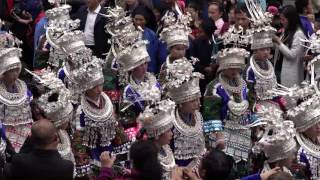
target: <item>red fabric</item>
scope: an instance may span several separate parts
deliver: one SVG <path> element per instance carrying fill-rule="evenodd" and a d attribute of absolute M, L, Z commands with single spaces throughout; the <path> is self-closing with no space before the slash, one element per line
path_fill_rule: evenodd
<path fill-rule="evenodd" d="M 177 3 L 181 11 L 184 13 L 187 11 L 185 11 L 186 7 L 185 9 L 186 5 L 185 7 L 185 1 L 183 0 L 178 0 Z"/>
<path fill-rule="evenodd" d="M 6 14 L 9 15 L 10 15 L 10 13 L 14 6 L 14 0 L 7 0 L 7 10 Z"/>
<path fill-rule="evenodd" d="M 199 32 L 199 28 L 193 28 L 192 31 L 191 35 L 195 38 L 197 38 L 199 34 L 200 30 Z"/>
<path fill-rule="evenodd" d="M 229 23 L 225 22 L 222 27 L 221 32 L 220 30 L 220 35 L 222 35 L 226 32 L 228 31 L 229 27 Z"/>
<path fill-rule="evenodd" d="M 43 11 L 42 10 L 34 21 L 35 26 L 44 16 L 45 18 L 45 12 Z"/>

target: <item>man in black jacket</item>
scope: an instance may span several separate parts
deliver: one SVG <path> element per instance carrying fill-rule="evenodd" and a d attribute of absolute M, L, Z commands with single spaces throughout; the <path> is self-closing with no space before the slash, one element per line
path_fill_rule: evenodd
<path fill-rule="evenodd" d="M 16 154 L 13 158 L 10 168 L 11 179 L 18 180 L 55 180 L 73 180 L 73 169 L 74 167 L 72 162 L 67 160 L 62 159 L 57 149 L 58 142 L 59 142 L 56 130 L 53 124 L 48 120 L 44 119 L 35 122 L 32 127 L 31 132 L 31 140 L 35 147 L 30 153 L 22 153 Z"/>
<path fill-rule="evenodd" d="M 79 30 L 84 31 L 85 37 L 85 42 L 86 46 L 90 48 L 93 52 L 93 55 L 98 56 L 96 57 L 104 58 L 110 47 L 109 43 L 108 45 L 108 41 L 111 37 L 110 35 L 105 32 L 105 26 L 107 22 L 107 19 L 100 14 L 106 14 L 106 9 L 100 5 L 100 0 L 86 0 L 86 5 L 81 7 L 78 11 L 72 18 L 76 19 L 80 19 L 80 26 Z"/>

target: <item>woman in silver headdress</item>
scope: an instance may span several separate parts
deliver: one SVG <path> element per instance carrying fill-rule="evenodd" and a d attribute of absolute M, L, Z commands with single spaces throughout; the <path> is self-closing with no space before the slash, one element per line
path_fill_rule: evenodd
<path fill-rule="evenodd" d="M 147 133 L 148 138 L 152 139 L 159 149 L 158 158 L 162 166 L 163 174 L 163 180 L 170 180 L 172 171 L 175 166 L 175 160 L 174 155 L 169 145 L 172 139 L 173 135 L 172 130 L 173 126 L 173 122 L 175 118 L 174 112 L 175 108 L 175 103 L 170 100 L 164 100 L 157 103 L 153 108 L 149 107 L 139 116 L 139 120 L 142 122 L 143 126 L 146 130 L 146 135 Z"/>
<path fill-rule="evenodd" d="M 302 103 L 296 107 L 288 111 L 288 115 L 290 119 L 294 122 L 297 133 L 296 136 L 297 141 L 300 146 L 297 155 L 298 163 L 302 165 L 304 173 L 308 179 L 319 179 L 320 175 L 320 155 L 319 157 L 320 149 L 320 114 L 319 103 L 320 98 L 318 95 L 314 95 L 313 97 Z"/>
<path fill-rule="evenodd" d="M 296 151 L 296 142 L 294 137 L 296 134 L 294 127 L 294 123 L 291 121 L 283 119 L 282 115 L 282 111 L 276 108 L 272 107 L 268 107 L 259 112 L 261 113 L 267 123 L 265 132 L 260 140 L 254 145 L 252 149 L 253 153 L 259 153 L 264 152 L 266 159 L 263 165 L 257 174 L 252 176 L 258 177 L 262 174 L 276 167 L 280 167 L 280 170 L 288 173 L 292 176 L 290 169 L 292 166 Z"/>
<path fill-rule="evenodd" d="M 188 60 L 185 58 L 186 52 L 189 46 L 189 35 L 190 35 L 192 31 L 190 27 L 189 28 L 189 24 L 191 20 L 191 16 L 187 15 L 183 15 L 179 16 L 176 18 L 174 13 L 172 12 L 167 12 L 163 18 L 164 25 L 163 29 L 160 34 L 160 40 L 162 40 L 166 45 L 168 52 L 169 50 L 169 54 L 166 59 L 166 60 L 162 65 L 160 71 L 159 78 L 160 84 L 164 84 L 166 80 L 166 72 L 167 66 L 170 66 L 175 60 L 180 59 Z"/>
<path fill-rule="evenodd" d="M 44 116 L 53 122 L 55 126 L 58 130 L 58 136 L 60 141 L 58 145 L 58 150 L 60 154 L 64 159 L 72 161 L 75 164 L 74 154 L 73 154 L 71 146 L 71 142 L 67 131 L 69 124 L 72 119 L 73 115 L 73 106 L 71 103 L 71 93 L 65 86 L 61 80 L 57 78 L 55 73 L 48 69 L 45 69 L 38 73 L 40 75 L 32 74 L 37 78 L 40 84 L 39 89 L 48 89 L 48 91 L 43 92 L 40 97 L 35 100 L 39 109 L 43 112 Z"/>
<path fill-rule="evenodd" d="M 180 59 L 175 61 L 172 65 L 168 66 L 168 72 L 169 76 L 168 83 L 164 84 L 167 91 L 166 95 L 174 101 L 177 105 L 175 112 L 175 117 L 173 133 L 174 135 L 171 145 L 172 150 L 173 150 L 177 165 L 190 167 L 191 169 L 195 169 L 199 164 L 200 160 L 202 156 L 206 151 L 205 146 L 205 141 L 202 126 L 203 128 L 202 116 L 199 111 L 200 105 L 200 100 L 201 94 L 199 84 L 199 80 L 203 76 L 199 73 L 193 72 L 192 64 L 188 62 L 183 59 Z"/>
<path fill-rule="evenodd" d="M 18 79 L 19 75 L 21 71 L 22 65 L 19 58 L 21 55 L 21 49 L 13 47 L 18 41 L 10 34 L 5 32 L 0 32 L 0 112 L 0 120 L 5 128 L 6 130 L 6 135 L 17 153 L 22 146 L 25 140 L 30 134 L 32 119 L 31 114 L 30 103 L 32 96 L 26 85 L 22 80 Z"/>
<path fill-rule="evenodd" d="M 250 114 L 246 83 L 245 82 L 240 74 L 241 69 L 244 67 L 245 58 L 247 53 L 246 50 L 237 48 L 230 48 L 219 52 L 217 58 L 219 66 L 218 70 L 219 74 L 217 79 L 208 84 L 204 97 L 204 109 L 203 113 L 205 121 L 220 120 L 224 125 L 224 133 L 226 140 L 226 145 L 225 149 L 226 153 L 234 157 L 235 161 L 238 162 L 242 160 L 247 161 L 249 152 L 251 147 L 250 130 L 246 125 L 250 124 Z"/>

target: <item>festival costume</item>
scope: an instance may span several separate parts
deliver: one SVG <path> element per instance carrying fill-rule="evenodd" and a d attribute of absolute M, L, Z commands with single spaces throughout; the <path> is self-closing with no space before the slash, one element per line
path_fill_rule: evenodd
<path fill-rule="evenodd" d="M 189 15 L 179 15 L 177 18 L 173 12 L 167 11 L 165 15 L 164 15 L 162 19 L 163 21 L 163 28 L 160 34 L 160 40 L 166 44 L 168 50 L 170 50 L 173 46 L 178 45 L 184 45 L 187 49 L 189 46 L 189 35 L 190 35 L 192 31 L 190 27 L 189 28 L 189 24 L 192 20 Z M 159 81 L 162 85 L 166 83 L 166 71 L 168 65 L 169 67 L 172 63 L 170 61 L 170 54 L 169 54 L 166 59 L 166 60 L 161 66 L 159 77 Z M 186 58 L 184 59 L 188 61 Z"/>
<path fill-rule="evenodd" d="M 179 166 L 186 166 L 191 168 L 195 170 L 198 165 L 199 165 L 201 157 L 203 156 L 206 151 L 205 146 L 205 141 L 203 133 L 203 121 L 201 113 L 197 109 L 193 114 L 189 114 L 189 117 L 182 117 L 179 111 L 176 107 L 175 114 L 175 121 L 173 122 L 174 126 L 173 132 L 174 136 L 172 142 L 171 147 L 173 151 L 176 162 Z M 193 68 L 191 63 L 182 59 L 174 61 L 172 65 L 168 67 L 168 78 L 165 87 L 167 90 L 166 96 L 173 100 L 177 105 L 177 106 L 181 106 L 183 103 L 199 99 L 201 95 L 199 84 L 199 79 L 202 78 L 202 74 L 193 72 Z"/>
<path fill-rule="evenodd" d="M 30 104 L 32 97 L 32 95 L 23 81 L 17 78 L 14 85 L 14 89 L 9 92 L 6 87 L 4 80 L 0 80 L 0 120 L 2 124 L 6 130 L 6 135 L 11 143 L 16 152 L 18 152 L 22 146 L 25 140 L 30 134 L 32 119 Z M 0 76 L 6 72 L 17 68 L 21 71 L 22 66 L 19 58 L 21 55 L 21 49 L 12 47 L 19 42 L 17 39 L 10 34 L 5 32 L 0 32 Z"/>
<path fill-rule="evenodd" d="M 153 108 L 148 106 L 144 111 L 139 117 L 139 119 L 142 123 L 142 127 L 146 129 L 147 135 L 149 138 L 153 138 L 157 139 L 159 136 L 173 128 L 173 122 L 175 118 L 175 113 L 174 115 L 175 107 L 175 103 L 168 99 L 157 102 Z M 161 179 L 167 180 L 171 180 L 171 173 L 176 164 L 175 163 L 174 155 L 169 145 L 163 145 L 159 151 L 158 158 L 162 167 L 163 171 L 163 178 Z"/>
<path fill-rule="evenodd" d="M 262 107 L 259 114 L 267 124 L 266 123 L 266 128 L 264 133 L 261 139 L 257 142 L 255 144 L 253 148 L 253 153 L 259 153 L 263 152 L 267 158 L 261 173 L 271 170 L 269 163 L 273 163 L 290 158 L 296 150 L 296 143 L 295 138 L 296 132 L 294 128 L 294 123 L 291 121 L 283 119 L 283 112 L 280 110 L 271 106 L 272 107 Z M 284 167 L 284 170 L 292 175 L 289 169 L 287 169 L 291 167 Z"/>
<path fill-rule="evenodd" d="M 136 80 L 131 73 L 135 68 L 149 62 L 150 58 L 146 48 L 148 42 L 142 39 L 142 31 L 144 30 L 135 27 L 131 18 L 125 16 L 124 9 L 117 7 L 112 9 L 107 16 L 112 19 L 111 23 L 106 26 L 107 31 L 112 35 L 112 43 L 110 51 L 107 57 L 108 61 L 112 60 L 115 67 L 119 74 L 119 80 L 121 85 L 123 86 L 122 97 L 120 104 L 120 123 L 125 129 L 125 131 L 131 141 L 134 141 L 137 133 L 140 127 L 136 120 L 139 115 L 146 107 L 154 102 L 159 101 L 161 97 L 161 90 L 160 85 L 154 75 L 150 73 L 146 73 L 143 80 L 141 82 Z"/>
<path fill-rule="evenodd" d="M 56 74 L 49 69 L 43 69 L 36 74 L 32 73 L 36 81 L 38 81 L 39 87 L 41 89 L 47 89 L 36 101 L 38 106 L 43 112 L 46 117 L 53 122 L 53 123 L 58 130 L 58 139 L 59 137 L 58 151 L 63 158 L 72 161 L 75 165 L 75 160 L 74 155 L 71 148 L 71 143 L 68 132 L 64 129 L 62 129 L 62 126 L 66 126 L 66 124 L 70 125 L 69 124 L 72 119 L 73 115 L 73 106 L 71 103 L 71 94 L 69 90 L 65 86 L 61 80 L 56 77 Z"/>
<path fill-rule="evenodd" d="M 320 175 L 320 145 L 312 141 L 303 133 L 316 124 L 320 123 L 320 115 L 319 102 L 320 98 L 318 94 L 313 95 L 313 96 L 296 107 L 288 111 L 288 115 L 290 119 L 294 122 L 297 133 L 296 137 L 297 141 L 300 146 L 297 156 L 298 162 L 300 164 L 305 168 L 307 176 L 311 179 L 319 179 Z M 319 143 L 319 136 L 318 141 Z"/>
<path fill-rule="evenodd" d="M 269 59 L 256 60 L 253 54 L 249 61 L 249 65 L 246 71 L 246 79 L 248 86 L 249 90 L 249 94 L 250 106 L 254 111 L 258 111 L 259 106 L 267 106 L 272 105 L 279 108 L 284 109 L 284 99 L 280 96 L 274 96 L 268 93 L 268 91 L 278 86 L 277 80 L 273 66 Z M 251 1 L 246 1 L 246 4 L 251 16 L 251 20 L 253 27 L 249 30 L 251 34 L 251 50 L 257 50 L 265 48 L 273 48 L 273 44 L 272 37 L 276 31 L 270 24 L 272 21 L 273 15 L 268 12 L 262 11 L 259 4 L 252 4 Z"/>
<path fill-rule="evenodd" d="M 208 84 L 204 97 L 204 110 L 203 114 L 206 122 L 219 120 L 224 124 L 223 131 L 225 138 L 226 146 L 224 150 L 227 154 L 231 156 L 238 162 L 242 160 L 247 161 L 251 147 L 251 130 L 247 125 L 251 124 L 252 120 L 251 120 L 248 100 L 246 83 L 239 74 L 235 79 L 229 79 L 223 75 L 223 70 L 231 68 L 243 69 L 245 58 L 247 54 L 246 50 L 238 48 L 229 48 L 221 51 L 217 54 L 217 59 L 219 66 L 218 72 L 220 72 L 217 79 L 214 80 Z M 215 142 L 214 137 L 209 136 L 209 141 L 213 146 Z"/>

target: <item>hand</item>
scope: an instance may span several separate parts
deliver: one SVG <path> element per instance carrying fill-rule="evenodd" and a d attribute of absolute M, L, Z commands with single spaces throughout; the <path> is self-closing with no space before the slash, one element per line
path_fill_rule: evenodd
<path fill-rule="evenodd" d="M 183 172 L 184 177 L 188 179 L 189 180 L 200 180 L 200 178 L 195 174 L 191 168 L 185 168 L 184 167 Z"/>
<path fill-rule="evenodd" d="M 11 14 L 13 18 L 17 21 L 22 24 L 26 24 L 26 25 L 32 22 L 33 20 L 32 21 L 32 16 L 29 12 L 25 11 L 22 12 L 22 15 L 24 18 L 22 18 L 16 14 L 12 11 Z M 24 19 L 25 17 L 27 19 Z"/>
<path fill-rule="evenodd" d="M 307 61 L 307 62 L 312 60 L 314 57 L 313 55 L 305 55 L 302 59 L 303 61 Z"/>
<path fill-rule="evenodd" d="M 215 132 L 216 142 L 216 149 L 222 150 L 225 149 L 225 138 L 223 133 L 221 132 Z"/>
<path fill-rule="evenodd" d="M 271 175 L 275 174 L 280 171 L 280 167 L 276 167 L 272 169 L 261 174 L 260 173 L 261 180 L 267 180 Z"/>
<path fill-rule="evenodd" d="M 272 37 L 272 41 L 277 44 L 280 45 L 281 43 L 281 41 L 279 37 L 275 35 Z"/>
<path fill-rule="evenodd" d="M 172 180 L 182 180 L 183 176 L 183 173 L 182 168 L 181 168 L 177 166 L 175 166 L 172 171 L 171 174 Z"/>
<path fill-rule="evenodd" d="M 101 167 L 105 167 L 110 168 L 113 166 L 115 159 L 116 161 L 116 156 L 112 155 L 111 154 L 110 152 L 106 151 L 105 151 L 101 153 L 100 157 L 101 163 Z"/>

